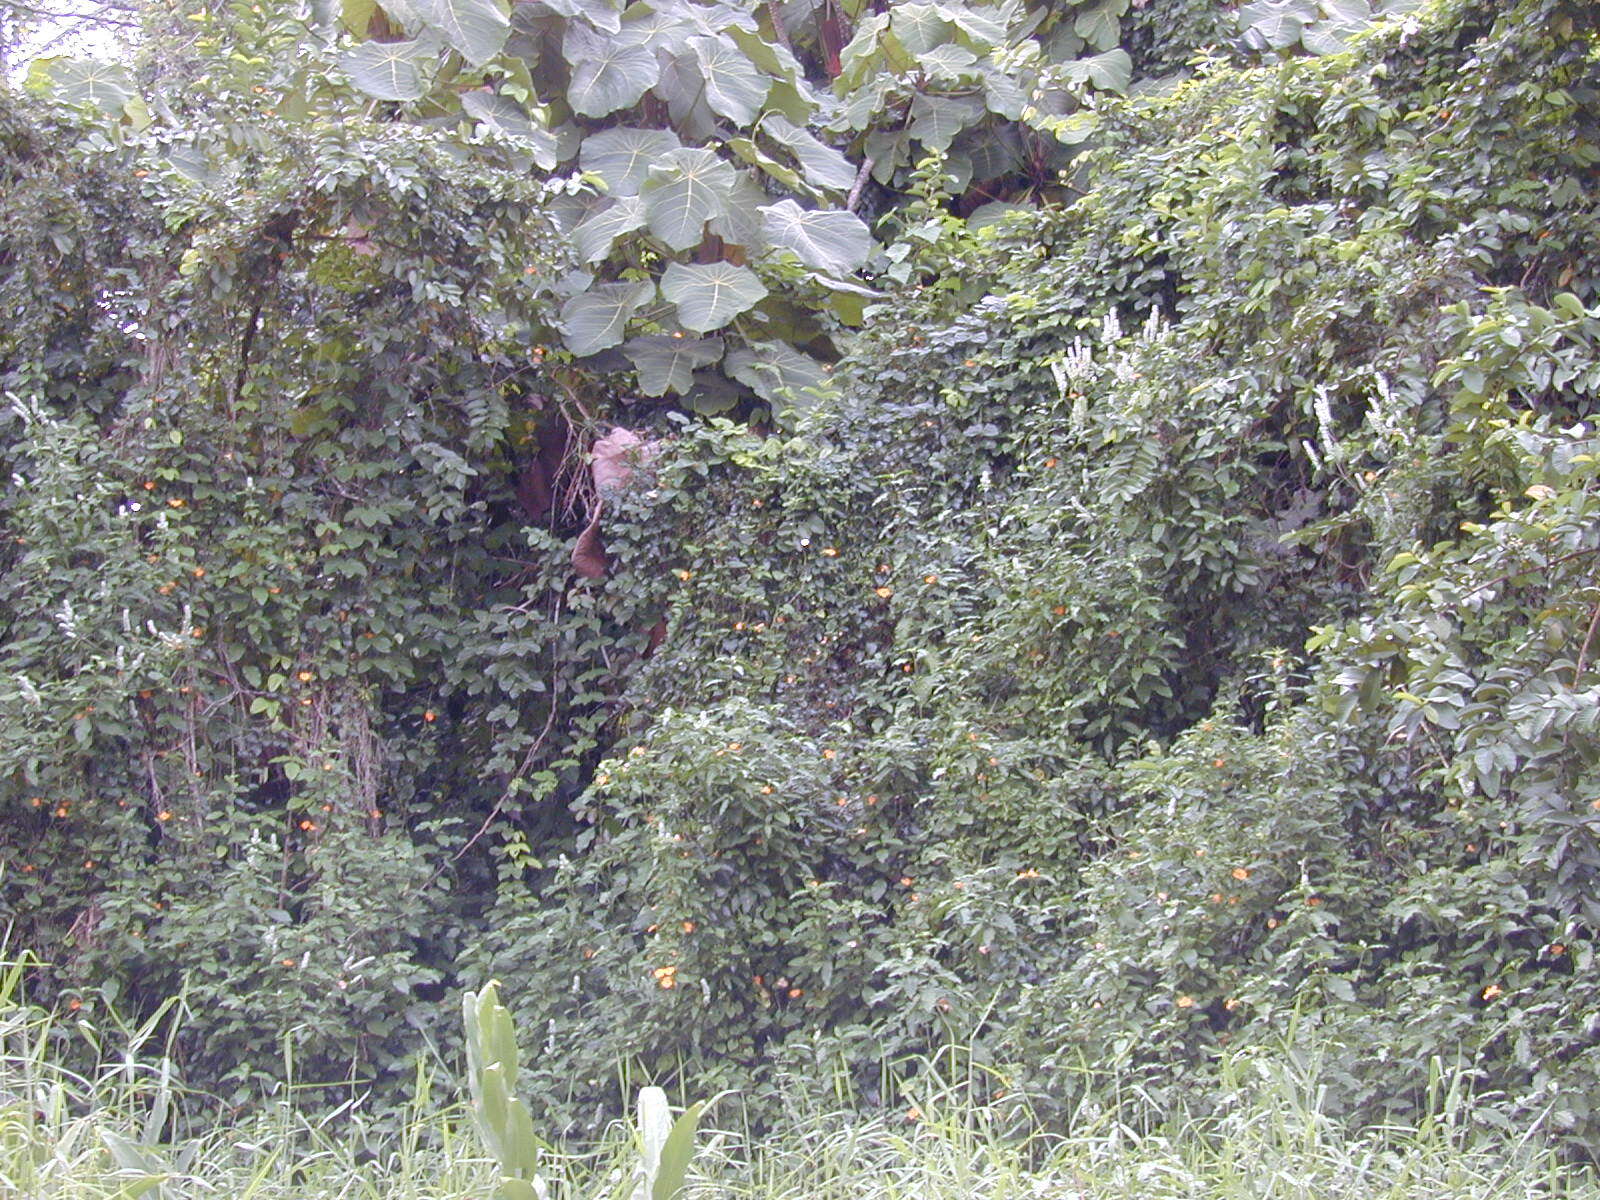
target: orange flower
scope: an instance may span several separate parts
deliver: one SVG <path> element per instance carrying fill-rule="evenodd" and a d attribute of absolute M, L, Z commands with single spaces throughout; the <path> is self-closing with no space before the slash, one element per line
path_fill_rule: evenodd
<path fill-rule="evenodd" d="M 426 710 L 423 715 L 423 719 L 425 723 L 432 723 L 436 721 L 436 713 L 432 710 Z"/>
<path fill-rule="evenodd" d="M 882 599 L 888 599 L 892 597 L 893 593 L 893 588 L 886 586 L 880 586 L 874 589 L 875 594 Z"/>
<path fill-rule="evenodd" d="M 938 576 L 931 573 L 924 576 L 924 582 L 930 585 L 938 583 Z"/>
<path fill-rule="evenodd" d="M 684 920 L 681 924 L 682 931 L 686 934 L 692 934 L 697 927 L 695 922 L 691 920 Z"/>
<path fill-rule="evenodd" d="M 1193 997 L 1185 994 L 1177 997 L 1175 1003 L 1178 1008 L 1185 1009 L 1192 1007 L 1195 1002 Z"/>
<path fill-rule="evenodd" d="M 1235 880 L 1242 881 L 1248 880 L 1250 873 L 1248 869 L 1241 867 L 1237 867 L 1232 870 L 1231 875 Z"/>
<path fill-rule="evenodd" d="M 1482 990 L 1481 996 L 1484 1001 L 1491 1001 L 1503 994 L 1503 989 L 1497 984 L 1490 984 Z"/>
<path fill-rule="evenodd" d="M 157 820 L 164 822 L 172 819 L 173 813 L 169 810 L 163 809 L 157 813 Z"/>

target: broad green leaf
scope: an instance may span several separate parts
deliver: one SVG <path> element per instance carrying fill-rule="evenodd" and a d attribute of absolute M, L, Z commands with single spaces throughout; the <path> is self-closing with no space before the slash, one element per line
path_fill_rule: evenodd
<path fill-rule="evenodd" d="M 948 83 L 959 81 L 981 73 L 977 70 L 978 56 L 970 50 L 952 43 L 945 43 L 917 57 L 918 64 L 929 79 Z"/>
<path fill-rule="evenodd" d="M 563 53 L 573 69 L 567 95 L 574 111 L 584 116 L 601 117 L 619 109 L 633 106 L 660 78 L 660 65 L 655 55 L 644 47 L 626 44 L 614 37 L 605 36 L 579 20 L 569 23 L 563 42 Z"/>
<path fill-rule="evenodd" d="M 1086 70 L 1088 79 L 1096 88 L 1120 93 L 1126 90 L 1132 80 L 1132 60 L 1125 50 L 1117 48 L 1079 61 Z"/>
<path fill-rule="evenodd" d="M 930 149 L 945 150 L 958 133 L 981 118 L 984 111 L 983 103 L 975 98 L 937 96 L 918 94 L 912 100 L 910 133 Z"/>
<path fill-rule="evenodd" d="M 645 221 L 644 205 L 637 196 L 630 195 L 611 198 L 592 214 L 574 228 L 571 235 L 576 246 L 579 263 L 593 263 L 602 260 L 610 253 L 613 243 L 618 236 L 641 228 Z"/>
<path fill-rule="evenodd" d="M 352 84 L 360 90 L 378 99 L 402 101 L 418 100 L 424 93 L 424 85 L 418 63 L 424 56 L 417 41 L 389 43 L 366 42 L 344 53 L 340 61 Z"/>
<path fill-rule="evenodd" d="M 711 150 L 683 148 L 667 152 L 650 170 L 640 189 L 650 230 L 674 250 L 684 250 L 699 243 L 706 220 L 724 211 L 725 198 L 732 189 L 736 171 Z"/>
<path fill-rule="evenodd" d="M 340 9 L 340 20 L 346 30 L 357 35 L 364 35 L 377 8 L 376 0 L 343 0 Z"/>
<path fill-rule="evenodd" d="M 1244 32 L 1244 43 L 1251 48 L 1282 50 L 1298 45 L 1306 23 L 1317 16 L 1315 6 L 1308 0 L 1254 0 L 1241 6 L 1237 14 L 1239 26 Z"/>
<path fill-rule="evenodd" d="M 420 16 L 427 26 L 438 31 L 451 46 L 471 65 L 479 67 L 500 52 L 510 32 L 509 18 L 494 0 L 414 0 Z"/>
<path fill-rule="evenodd" d="M 900 3 L 891 8 L 890 29 L 909 53 L 914 56 L 926 54 L 937 46 L 950 40 L 954 28 L 939 13 L 934 5 L 922 3 Z"/>
<path fill-rule="evenodd" d="M 550 132 L 534 122 L 521 105 L 508 96 L 474 90 L 462 96 L 462 108 L 480 123 L 506 136 L 527 144 L 535 163 L 543 170 L 554 170 L 558 161 L 556 139 Z"/>
<path fill-rule="evenodd" d="M 648 396 L 660 396 L 668 392 L 685 395 L 692 387 L 694 369 L 714 364 L 722 357 L 724 346 L 721 338 L 693 339 L 680 336 L 650 335 L 631 339 L 622 346 L 622 352 L 633 362 L 638 374 L 640 390 Z"/>
<path fill-rule="evenodd" d="M 704 1106 L 703 1101 L 690 1106 L 676 1121 L 655 1157 L 655 1168 L 649 1200 L 675 1200 L 684 1187 L 689 1164 L 694 1154 L 694 1142 L 700 1116 Z"/>
<path fill-rule="evenodd" d="M 984 13 L 975 11 L 961 4 L 935 4 L 934 8 L 938 15 L 956 27 L 976 49 L 990 49 L 1003 46 L 1010 40 L 1006 26 Z"/>
<path fill-rule="evenodd" d="M 667 60 L 662 66 L 659 80 L 653 93 L 667 101 L 671 119 L 679 135 L 686 141 L 695 143 L 720 140 L 717 115 L 706 102 L 706 87 L 697 62 L 691 54 L 684 54 Z"/>
<path fill-rule="evenodd" d="M 856 169 L 843 154 L 778 113 L 769 113 L 762 121 L 760 132 L 790 152 L 798 160 L 807 181 L 815 187 L 845 192 L 853 185 Z"/>
<path fill-rule="evenodd" d="M 623 4 L 620 0 L 533 0 L 539 6 L 566 18 L 581 18 L 596 28 L 609 34 L 615 34 L 621 29 Z"/>
<path fill-rule="evenodd" d="M 761 228 L 761 206 L 770 198 L 750 172 L 736 172 L 734 186 L 724 198 L 723 211 L 711 219 L 708 224 L 709 231 L 727 243 L 748 248 L 760 248 L 765 244 Z"/>
<path fill-rule="evenodd" d="M 635 128 L 620 126 L 592 135 L 583 141 L 579 154 L 579 162 L 581 170 L 599 175 L 612 195 L 632 195 L 637 193 L 652 164 L 659 161 L 669 152 L 681 148 L 679 140 L 672 131 Z"/>
<path fill-rule="evenodd" d="M 747 310 L 766 296 L 767 290 L 748 268 L 724 262 L 705 264 L 685 264 L 673 262 L 669 265 L 661 280 L 662 295 L 676 305 L 680 323 L 691 331 L 703 333 L 722 327 L 735 316 Z"/>
<path fill-rule="evenodd" d="M 776 204 L 762 207 L 763 231 L 773 246 L 790 250 L 806 265 L 836 275 L 843 275 L 863 267 L 872 252 L 874 242 L 866 224 L 853 213 L 842 210 L 803 210 L 793 199 L 786 199 Z"/>
<path fill-rule="evenodd" d="M 998 69 L 991 69 L 984 72 L 983 82 L 986 104 L 990 111 L 1008 120 L 1019 120 L 1027 101 L 1026 94 L 1010 75 Z"/>
<path fill-rule="evenodd" d="M 842 95 L 860 85 L 866 76 L 883 68 L 879 37 L 889 29 L 889 14 L 875 13 L 860 20 L 851 39 L 842 49 L 840 55 L 840 74 L 835 82 L 835 89 Z"/>
<path fill-rule="evenodd" d="M 1097 51 L 1107 51 L 1117 46 L 1120 39 L 1120 16 L 1127 11 L 1129 0 L 1102 0 L 1096 6 L 1077 15 L 1073 24 L 1073 31 Z"/>
<path fill-rule="evenodd" d="M 726 141 L 727 147 L 749 164 L 756 167 L 791 190 L 803 190 L 803 185 L 800 173 L 765 153 L 750 138 L 736 137 Z"/>
<path fill-rule="evenodd" d="M 76 57 L 55 57 L 35 60 L 30 67 L 25 86 L 35 93 L 49 93 L 69 104 L 92 106 L 109 115 L 118 116 L 135 96 L 134 84 L 127 71 L 120 66 Z"/>
<path fill-rule="evenodd" d="M 1032 211 L 1028 207 L 1001 201 L 993 201 L 977 207 L 968 217 L 967 222 L 970 230 L 977 232 L 990 227 L 1004 224 L 1014 214 L 1026 214 Z"/>
<path fill-rule="evenodd" d="M 752 123 L 760 111 L 771 83 L 732 43 L 720 38 L 695 37 L 688 44 L 703 74 L 706 99 L 712 109 L 742 126 Z"/>
<path fill-rule="evenodd" d="M 617 37 L 626 44 L 641 46 L 654 52 L 677 56 L 687 48 L 688 39 L 696 34 L 695 24 L 687 20 L 677 11 L 671 8 L 653 9 L 635 3 L 624 14 Z"/>
<path fill-rule="evenodd" d="M 649 282 L 602 284 L 571 298 L 562 306 L 560 324 L 568 346 L 576 356 L 586 356 L 617 345 L 624 341 L 626 323 L 640 307 L 650 299 L 654 290 Z"/>
<path fill-rule="evenodd" d="M 793 81 L 803 79 L 803 70 L 791 51 L 786 46 L 768 41 L 756 31 L 732 27 L 725 32 L 755 66 L 772 78 Z"/>
<path fill-rule="evenodd" d="M 784 342 L 756 342 L 729 352 L 724 367 L 725 374 L 749 387 L 769 403 L 789 398 L 800 393 L 826 390 L 832 381 L 821 363 Z"/>

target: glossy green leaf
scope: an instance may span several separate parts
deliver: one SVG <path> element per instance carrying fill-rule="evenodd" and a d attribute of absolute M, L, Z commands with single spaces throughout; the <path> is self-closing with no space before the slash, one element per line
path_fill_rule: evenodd
<path fill-rule="evenodd" d="M 930 149 L 946 150 L 957 134 L 981 118 L 984 110 L 983 102 L 971 97 L 953 97 L 919 94 L 912 99 L 910 133 Z"/>

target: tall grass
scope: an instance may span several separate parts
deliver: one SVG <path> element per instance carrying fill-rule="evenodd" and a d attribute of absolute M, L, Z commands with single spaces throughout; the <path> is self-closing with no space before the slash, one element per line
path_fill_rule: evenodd
<path fill-rule="evenodd" d="M 1555 1200 L 1600 1200 L 1600 1187 L 1589 1170 L 1565 1163 L 1543 1145 L 1536 1129 L 1514 1137 L 1487 1134 L 1468 1120 L 1473 1098 L 1444 1072 L 1436 1072 L 1432 1108 L 1416 1125 L 1352 1131 L 1323 1108 L 1316 1064 L 1243 1056 L 1228 1064 L 1229 1090 L 1215 1109 L 1137 1128 L 1116 1115 L 1128 1106 L 1084 1100 L 1063 1132 L 1043 1129 L 1016 1097 L 999 1104 L 975 1104 L 967 1080 L 942 1078 L 934 1064 L 922 1063 L 906 1109 L 877 1115 L 795 1110 L 782 1128 L 757 1138 L 739 1126 L 736 1097 L 716 1105 L 701 1142 L 686 1200 L 1125 1200 Z M 401 1114 L 370 1115 L 356 1101 L 314 1117 L 283 1098 L 233 1121 L 210 1099 L 184 1091 L 157 1031 L 164 1023 L 73 1033 L 97 1040 L 98 1062 L 75 1073 L 51 1057 L 56 1017 L 20 1002 L 23 963 L 0 963 L 0 1197 L 34 1200 L 187 1200 L 191 1197 L 269 1200 L 489 1200 L 494 1174 L 464 1109 L 421 1073 L 411 1105 Z M 619 1200 L 632 1192 L 633 1132 L 619 1123 L 597 1144 L 578 1151 L 549 1153 L 540 1164 L 553 1200 Z"/>

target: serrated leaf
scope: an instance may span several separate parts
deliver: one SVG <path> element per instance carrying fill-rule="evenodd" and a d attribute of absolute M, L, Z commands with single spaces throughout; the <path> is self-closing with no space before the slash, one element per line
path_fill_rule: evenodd
<path fill-rule="evenodd" d="M 584 116 L 601 117 L 619 109 L 632 107 L 660 79 L 660 65 L 654 53 L 642 46 L 626 44 L 618 38 L 604 36 L 580 20 L 568 25 L 563 41 L 563 54 L 573 67 L 567 95 L 573 110 Z"/>
<path fill-rule="evenodd" d="M 846 191 L 853 185 L 856 169 L 842 153 L 817 138 L 779 113 L 769 113 L 762 121 L 760 132 L 792 154 L 798 160 L 807 182 L 818 188 Z"/>
<path fill-rule="evenodd" d="M 423 23 L 439 32 L 449 44 L 472 66 L 481 66 L 500 52 L 510 32 L 509 18 L 494 0 L 413 0 Z"/>
<path fill-rule="evenodd" d="M 912 98 L 910 134 L 930 149 L 945 150 L 961 131 L 981 118 L 984 110 L 982 102 L 970 97 L 933 96 L 920 93 Z"/>
<path fill-rule="evenodd" d="M 612 197 L 573 229 L 572 236 L 580 263 L 593 263 L 603 260 L 610 252 L 617 236 L 640 229 L 645 223 L 644 205 L 637 196 Z"/>
<path fill-rule="evenodd" d="M 863 266 L 872 253 L 873 240 L 866 224 L 853 213 L 843 210 L 804 210 L 793 200 L 787 199 L 762 208 L 763 231 L 772 246 L 790 250 L 806 265 L 831 274 L 844 275 Z"/>
<path fill-rule="evenodd" d="M 684 148 L 667 152 L 650 170 L 640 189 L 650 230 L 674 250 L 684 250 L 699 243 L 705 222 L 723 211 L 726 196 L 731 192 L 736 174 L 733 167 L 709 150 Z"/>
<path fill-rule="evenodd" d="M 415 40 L 391 43 L 368 42 L 347 51 L 341 56 L 341 63 L 353 86 L 377 99 L 400 101 L 417 100 L 424 94 L 424 85 L 418 63 L 424 54 Z"/>
<path fill-rule="evenodd" d="M 749 309 L 766 296 L 767 290 L 748 268 L 724 262 L 705 264 L 684 264 L 675 262 L 669 265 L 661 280 L 662 295 L 676 305 L 680 323 L 691 331 L 705 333 L 721 327 L 738 314 Z"/>
<path fill-rule="evenodd" d="M 120 115 L 135 95 L 134 84 L 127 71 L 119 66 L 76 57 L 55 57 L 36 60 L 30 67 L 26 87 L 36 93 L 50 93 L 68 104 L 92 106 L 109 115 Z"/>
<path fill-rule="evenodd" d="M 567 344 L 574 354 L 581 357 L 618 345 L 624 340 L 626 323 L 639 308 L 650 299 L 654 290 L 650 282 L 600 284 L 571 298 L 562 306 L 560 324 Z"/>
<path fill-rule="evenodd" d="M 692 388 L 694 369 L 714 364 L 722 357 L 724 344 L 721 338 L 695 339 L 662 335 L 650 335 L 632 339 L 623 345 L 622 351 L 634 365 L 638 374 L 640 390 L 648 396 L 660 396 L 668 392 L 684 395 Z"/>
<path fill-rule="evenodd" d="M 731 42 L 719 37 L 694 37 L 687 42 L 703 76 L 706 100 L 713 110 L 742 126 L 752 123 L 760 111 L 770 86 L 770 79 L 762 74 Z"/>
<path fill-rule="evenodd" d="M 509 96 L 476 91 L 467 93 L 462 98 L 462 108 L 475 120 L 501 134 L 526 144 L 536 164 L 543 170 L 553 170 L 559 161 L 556 139 L 550 132 L 534 122 L 524 108 Z"/>
<path fill-rule="evenodd" d="M 579 154 L 580 170 L 600 175 L 612 196 L 636 195 L 652 164 L 661 160 L 668 152 L 681 148 L 681 142 L 672 131 L 626 127 L 622 126 L 596 133 L 583 141 Z"/>

